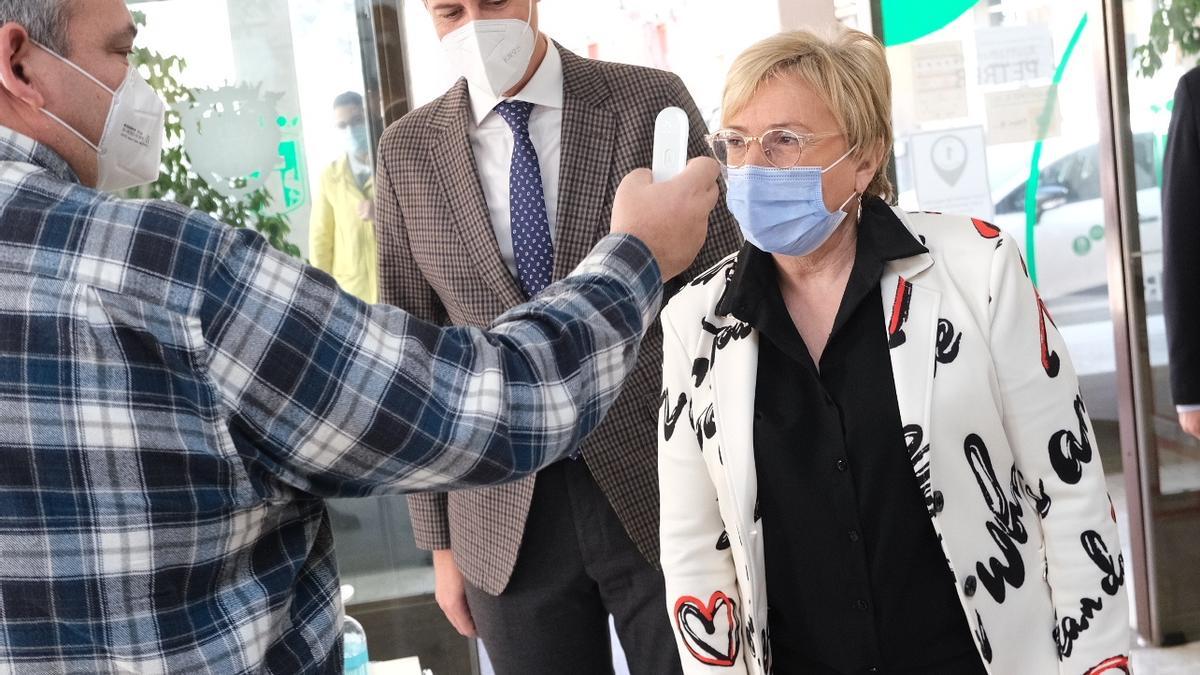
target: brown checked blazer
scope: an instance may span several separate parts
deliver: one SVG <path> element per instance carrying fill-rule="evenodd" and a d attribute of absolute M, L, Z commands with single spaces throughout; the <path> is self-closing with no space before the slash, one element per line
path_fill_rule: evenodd
<path fill-rule="evenodd" d="M 379 241 L 381 300 L 434 323 L 485 327 L 506 310 L 526 300 L 499 253 L 469 140 L 469 95 L 465 80 L 460 80 L 446 94 L 389 126 L 381 139 L 377 180 L 377 236 Z M 611 205 L 617 186 L 629 171 L 651 165 L 654 121 L 664 107 L 679 106 L 688 112 L 692 122 L 690 155 L 707 154 L 704 123 L 682 81 L 674 74 L 646 68 L 587 60 L 558 47 L 563 61 L 564 99 L 559 197 L 553 278 L 560 279 L 570 273 L 610 228 Z M 656 323 L 642 345 L 638 366 L 606 420 L 582 445 L 582 457 L 639 550 L 657 568 L 658 560 L 657 412 L 661 395 L 662 330 Z M 409 502 L 418 546 L 429 550 L 452 549 L 463 575 L 475 586 L 496 596 L 506 588 L 517 558 L 536 480 L 531 478 L 497 488 L 411 496 Z M 667 293 L 740 247 L 740 232 L 722 200 L 711 218 L 708 242 L 691 270 L 668 286 Z"/>

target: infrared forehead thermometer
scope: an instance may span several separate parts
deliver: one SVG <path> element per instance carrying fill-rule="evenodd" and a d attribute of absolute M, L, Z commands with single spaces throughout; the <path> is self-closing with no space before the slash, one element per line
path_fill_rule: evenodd
<path fill-rule="evenodd" d="M 683 171 L 687 164 L 688 153 L 689 120 L 686 112 L 677 107 L 670 107 L 661 111 L 656 120 L 654 136 L 653 163 L 653 181 L 656 183 L 668 181 Z"/>

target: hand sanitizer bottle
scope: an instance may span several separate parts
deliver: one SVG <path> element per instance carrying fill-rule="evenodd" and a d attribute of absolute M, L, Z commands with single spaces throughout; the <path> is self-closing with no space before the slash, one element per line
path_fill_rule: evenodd
<path fill-rule="evenodd" d="M 344 618 L 342 630 L 344 655 L 344 675 L 369 675 L 369 660 L 366 636 L 365 632 L 361 624 L 347 614 Z M 354 588 L 350 585 L 343 585 L 341 588 L 343 607 L 354 594 Z"/>

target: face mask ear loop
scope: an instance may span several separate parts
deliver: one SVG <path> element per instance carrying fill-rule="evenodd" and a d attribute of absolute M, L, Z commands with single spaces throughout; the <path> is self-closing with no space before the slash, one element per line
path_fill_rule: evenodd
<path fill-rule="evenodd" d="M 858 191 L 853 192 L 839 208 L 838 211 L 843 211 L 855 198 L 860 196 Z M 861 216 L 861 208 L 860 210 L 860 218 Z"/>
<path fill-rule="evenodd" d="M 534 10 L 534 5 L 537 0 L 530 0 L 530 4 L 529 11 L 526 22 L 525 28 L 522 35 L 524 34 L 524 31 L 532 31 L 532 17 Z"/>
<path fill-rule="evenodd" d="M 101 154 L 101 148 L 56 115 L 43 108 L 42 112 L 95 151 Z"/>
<path fill-rule="evenodd" d="M 833 163 L 829 166 L 821 170 L 821 173 L 824 174 L 828 172 L 837 166 L 854 152 L 856 151 L 858 146 L 852 147 L 844 154 Z"/>

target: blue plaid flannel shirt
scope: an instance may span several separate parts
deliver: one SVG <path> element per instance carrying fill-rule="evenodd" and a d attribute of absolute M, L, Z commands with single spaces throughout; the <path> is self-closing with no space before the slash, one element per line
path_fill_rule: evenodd
<path fill-rule="evenodd" d="M 605 238 L 574 276 L 499 320 L 490 332 L 426 325 L 391 307 L 369 306 L 340 291 L 328 276 L 272 250 L 256 233 L 229 228 L 200 213 L 167 203 L 121 201 L 82 186 L 61 158 L 29 139 L 0 127 L 0 673 L 273 673 L 340 672 L 338 575 L 324 499 L 496 483 L 530 473 L 566 454 L 599 422 L 636 358 L 638 341 L 656 315 L 662 292 L 658 269 L 645 246 L 631 237 Z"/>

